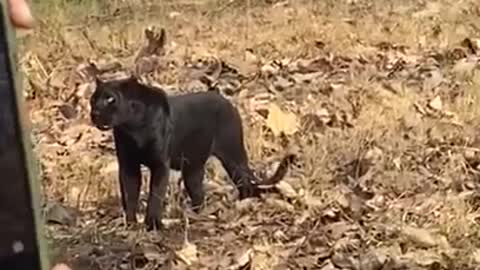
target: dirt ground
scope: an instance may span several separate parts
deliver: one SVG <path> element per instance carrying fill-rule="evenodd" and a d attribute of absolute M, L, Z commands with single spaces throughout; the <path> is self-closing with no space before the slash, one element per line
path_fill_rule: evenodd
<path fill-rule="evenodd" d="M 279 1 L 199 0 L 179 1 L 127 0 L 119 1 L 66 0 L 37 2 L 33 4 L 38 18 L 36 29 L 20 36 L 20 67 L 24 73 L 25 94 L 31 117 L 35 150 L 39 158 L 45 214 L 52 261 L 66 261 L 78 269 L 357 269 L 362 270 L 393 269 L 479 269 L 480 259 L 480 139 L 480 74 L 479 70 L 480 38 L 480 4 L 475 0 L 401 1 L 371 0 Z M 120 208 L 116 165 L 111 133 L 97 131 L 88 120 L 88 100 L 94 83 L 85 66 L 90 60 L 109 70 L 106 74 L 137 71 L 147 83 L 161 85 L 169 94 L 216 89 L 235 103 L 242 114 L 251 164 L 259 174 L 270 174 L 285 151 L 296 151 L 298 159 L 274 194 L 239 202 L 235 190 L 217 160 L 209 161 L 207 177 L 207 206 L 199 215 L 192 214 L 177 175 L 172 176 L 165 219 L 166 231 L 148 234 L 142 227 L 126 230 Z M 147 44 L 145 31 L 150 25 L 156 34 L 164 27 L 166 35 L 165 48 L 155 48 L 155 37 Z"/>

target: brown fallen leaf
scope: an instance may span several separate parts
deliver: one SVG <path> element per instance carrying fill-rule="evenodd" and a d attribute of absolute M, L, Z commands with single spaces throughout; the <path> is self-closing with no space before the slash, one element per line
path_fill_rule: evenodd
<path fill-rule="evenodd" d="M 357 231 L 359 229 L 356 225 L 348 223 L 347 221 L 340 221 L 332 223 L 331 223 L 326 226 L 324 228 L 328 233 L 331 238 L 337 240 L 343 237 L 349 232 Z"/>
<path fill-rule="evenodd" d="M 350 206 L 350 202 L 348 198 L 345 194 L 340 194 L 336 199 L 336 201 L 338 204 L 340 206 L 345 209 L 346 209 Z"/>
<path fill-rule="evenodd" d="M 334 265 L 330 260 L 326 260 L 322 265 L 320 269 L 321 270 L 335 270 L 337 269 Z"/>
<path fill-rule="evenodd" d="M 235 258 L 235 263 L 227 268 L 227 270 L 237 270 L 244 269 L 247 265 L 251 263 L 252 259 L 253 251 L 251 248 L 241 254 L 238 258 Z"/>
<path fill-rule="evenodd" d="M 444 248 L 448 247 L 448 243 L 446 238 L 441 237 L 434 234 L 425 229 L 412 227 L 413 226 L 405 226 L 402 230 L 403 234 L 418 247 L 427 248 L 438 246 L 440 246 Z"/>
<path fill-rule="evenodd" d="M 115 160 L 113 160 L 108 163 L 107 163 L 100 169 L 99 173 L 102 175 L 108 174 L 111 173 L 116 173 L 118 170 L 118 162 Z"/>
<path fill-rule="evenodd" d="M 289 88 L 293 86 L 293 82 L 285 78 L 280 76 L 276 76 L 276 78 L 273 83 L 274 86 L 277 91 L 284 91 Z"/>
<path fill-rule="evenodd" d="M 468 59 L 462 59 L 457 62 L 456 63 L 452 69 L 453 72 L 458 76 L 469 76 L 473 75 L 473 72 L 477 66 L 477 59 L 472 59 L 466 58 Z"/>
<path fill-rule="evenodd" d="M 74 106 L 70 105 L 72 104 L 65 103 L 65 104 L 59 106 L 59 108 L 58 108 L 61 114 L 67 119 L 72 119 L 76 117 L 77 117 L 77 111 Z"/>
<path fill-rule="evenodd" d="M 427 248 L 432 247 L 436 245 L 436 242 L 433 235 L 425 229 L 415 228 L 410 226 L 406 226 L 402 231 L 406 237 L 417 245 L 421 247 Z"/>
<path fill-rule="evenodd" d="M 471 256 L 472 260 L 477 264 L 480 264 L 480 249 L 476 249 L 472 252 Z"/>
<path fill-rule="evenodd" d="M 480 39 L 476 38 L 465 38 L 461 43 L 461 45 L 469 49 L 469 52 L 472 54 L 476 54 L 478 51 L 480 47 Z"/>
<path fill-rule="evenodd" d="M 383 156 L 383 152 L 380 148 L 376 147 L 371 148 L 373 149 L 369 149 L 365 155 L 365 158 L 374 162 L 376 161 L 378 162 L 381 158 Z"/>
<path fill-rule="evenodd" d="M 376 250 L 372 250 L 370 251 L 360 258 L 359 263 L 360 269 L 365 270 L 373 270 L 382 269 L 382 268 L 386 263 L 388 259 L 388 257 L 381 253 Z"/>
<path fill-rule="evenodd" d="M 431 100 L 428 104 L 429 107 L 435 110 L 440 111 L 443 109 L 443 104 L 441 99 L 440 96 L 436 96 L 433 100 Z"/>
<path fill-rule="evenodd" d="M 274 247 L 267 244 L 264 244 L 260 245 L 255 245 L 253 249 L 251 263 L 251 269 L 254 270 L 270 270 L 274 268 L 276 264 L 278 264 L 279 260 L 278 256 L 275 255 L 276 252 L 274 252 L 273 248 Z"/>
<path fill-rule="evenodd" d="M 275 186 L 281 194 L 287 198 L 292 199 L 297 198 L 299 195 L 295 189 L 288 183 L 284 181 L 278 182 Z"/>
<path fill-rule="evenodd" d="M 256 199 L 252 198 L 247 198 L 243 200 L 237 200 L 235 203 L 235 205 L 236 211 L 241 212 L 247 212 L 252 210 L 253 209 L 254 209 L 256 203 Z"/>
<path fill-rule="evenodd" d="M 272 205 L 270 206 L 275 207 L 282 210 L 291 212 L 295 211 L 295 207 L 291 204 L 283 200 L 272 198 L 270 197 L 266 199 L 267 206 L 268 205 Z"/>
<path fill-rule="evenodd" d="M 190 266 L 197 261 L 198 261 L 198 253 L 196 245 L 187 241 L 186 241 L 182 249 L 176 252 L 177 257 L 183 261 L 186 265 Z"/>
<path fill-rule="evenodd" d="M 239 69 L 242 74 L 250 74 L 256 71 L 261 62 L 258 57 L 258 56 L 254 54 L 253 50 L 249 49 L 246 49 L 244 53 L 244 61 L 238 65 Z"/>
<path fill-rule="evenodd" d="M 423 87 L 424 91 L 430 91 L 434 89 L 444 82 L 444 77 L 442 73 L 438 70 L 434 70 L 429 73 L 431 75 L 423 81 Z"/>
<path fill-rule="evenodd" d="M 439 3 L 435 2 L 427 2 L 422 9 L 418 11 L 413 13 L 412 16 L 414 18 L 421 18 L 430 17 L 435 15 L 439 13 L 441 9 L 441 5 Z"/>
<path fill-rule="evenodd" d="M 165 258 L 165 254 L 162 251 L 157 245 L 148 243 L 143 245 L 143 249 L 144 255 L 149 261 L 157 261 L 157 262 L 161 261 Z"/>
<path fill-rule="evenodd" d="M 58 203 L 49 203 L 46 208 L 45 211 L 45 218 L 46 222 L 59 224 L 64 225 L 68 225 L 70 226 L 75 224 L 77 217 L 78 213 L 71 208 L 67 208 L 63 206 Z"/>
<path fill-rule="evenodd" d="M 413 262 L 418 265 L 424 267 L 430 267 L 434 265 L 437 265 L 436 269 L 447 269 L 445 263 L 442 259 L 441 255 L 438 254 L 433 251 L 427 250 L 416 250 L 412 251 L 402 255 L 401 257 Z"/>
<path fill-rule="evenodd" d="M 313 195 L 308 191 L 307 190 L 303 196 L 302 195 L 303 201 L 303 203 L 307 206 L 312 209 L 320 209 L 324 207 L 325 207 L 326 203 L 322 200 L 322 197 Z"/>
<path fill-rule="evenodd" d="M 331 258 L 331 262 L 337 267 L 343 269 L 358 269 L 358 267 L 356 267 L 358 262 L 352 257 L 344 253 L 336 252 Z"/>
<path fill-rule="evenodd" d="M 330 60 L 323 57 L 320 57 L 315 59 L 309 60 L 301 60 L 297 61 L 297 67 L 296 67 L 299 73 L 309 73 L 320 72 L 324 73 L 332 71 L 334 68 Z"/>
<path fill-rule="evenodd" d="M 286 135 L 291 135 L 298 131 L 298 120 L 296 115 L 290 112 L 284 112 L 279 106 L 274 103 L 270 103 L 268 107 L 269 112 L 266 123 L 276 137 L 282 134 L 282 133 Z"/>
<path fill-rule="evenodd" d="M 353 238 L 347 236 L 339 239 L 336 241 L 332 248 L 334 252 L 348 252 L 350 251 L 359 249 L 361 245 L 358 239 L 351 239 Z"/>

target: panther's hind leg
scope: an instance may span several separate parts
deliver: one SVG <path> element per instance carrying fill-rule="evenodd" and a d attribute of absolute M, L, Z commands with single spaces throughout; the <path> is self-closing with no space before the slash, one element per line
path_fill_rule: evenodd
<path fill-rule="evenodd" d="M 233 181 L 239 192 L 239 198 L 240 200 L 251 197 L 255 197 L 259 196 L 260 190 L 253 183 L 256 179 L 253 173 L 249 167 L 237 162 L 233 159 L 218 157 L 227 173 L 232 181 Z"/>
<path fill-rule="evenodd" d="M 257 179 L 248 165 L 248 156 L 244 144 L 241 126 L 238 122 L 234 121 L 222 127 L 216 138 L 213 150 L 213 155 L 219 159 L 226 172 L 237 188 L 239 192 L 239 199 L 244 199 L 250 197 L 254 197 L 259 195 L 259 191 L 254 183 Z"/>
<path fill-rule="evenodd" d="M 182 170 L 182 176 L 186 190 L 191 200 L 191 206 L 193 211 L 197 213 L 199 212 L 203 205 L 205 194 L 203 180 L 205 172 L 205 167 L 204 169 L 205 164 L 199 164 L 195 166 L 185 166 Z"/>

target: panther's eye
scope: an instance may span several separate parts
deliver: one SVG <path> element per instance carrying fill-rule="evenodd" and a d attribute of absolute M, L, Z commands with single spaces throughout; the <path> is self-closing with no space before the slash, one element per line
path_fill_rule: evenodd
<path fill-rule="evenodd" d="M 115 102 L 115 98 L 111 96 L 106 99 L 106 103 L 109 105 Z"/>

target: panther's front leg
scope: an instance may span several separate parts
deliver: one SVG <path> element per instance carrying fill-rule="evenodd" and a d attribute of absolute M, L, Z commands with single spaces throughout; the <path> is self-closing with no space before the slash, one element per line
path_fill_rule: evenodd
<path fill-rule="evenodd" d="M 117 131 L 114 131 L 114 137 L 115 141 L 117 158 L 119 167 L 119 181 L 122 201 L 122 205 L 126 215 L 126 221 L 127 225 L 131 225 L 137 222 L 136 214 L 138 209 L 138 203 L 141 185 L 141 176 L 140 163 L 137 155 L 131 153 L 135 153 L 132 143 L 122 134 Z"/>
<path fill-rule="evenodd" d="M 168 187 L 169 177 L 169 165 L 170 163 L 168 159 L 164 159 L 164 160 L 157 162 L 156 165 L 151 167 L 150 189 L 146 214 L 145 221 L 148 230 L 156 230 L 162 228 L 162 218 L 164 210 L 165 201 L 166 193 Z"/>
<path fill-rule="evenodd" d="M 122 203 L 126 216 L 126 221 L 127 225 L 131 225 L 137 223 L 136 214 L 138 207 L 138 203 L 140 191 L 141 183 L 141 175 L 140 166 L 136 166 L 129 164 L 121 164 L 119 170 L 119 176 L 121 192 L 122 199 Z"/>

